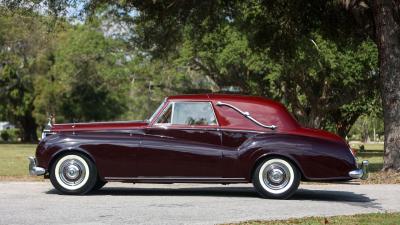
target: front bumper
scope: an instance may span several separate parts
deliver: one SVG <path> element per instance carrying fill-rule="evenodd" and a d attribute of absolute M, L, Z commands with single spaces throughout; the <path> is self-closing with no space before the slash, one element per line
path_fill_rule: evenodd
<path fill-rule="evenodd" d="M 35 175 L 39 176 L 40 175 L 44 175 L 46 171 L 44 168 L 40 167 L 37 166 L 37 162 L 35 158 L 34 157 L 30 157 L 28 158 L 29 160 L 29 171 L 30 175 Z"/>
<path fill-rule="evenodd" d="M 349 172 L 349 176 L 352 178 L 356 179 L 360 179 L 364 180 L 368 178 L 368 169 L 369 161 L 367 160 L 363 160 L 365 161 L 362 161 L 360 168 Z"/>

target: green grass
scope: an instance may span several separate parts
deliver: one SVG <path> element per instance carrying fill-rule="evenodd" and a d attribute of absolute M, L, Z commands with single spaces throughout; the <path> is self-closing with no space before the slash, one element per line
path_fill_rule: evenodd
<path fill-rule="evenodd" d="M 248 221 L 239 223 L 237 224 L 244 225 L 290 225 L 294 224 L 299 225 L 314 225 L 329 224 L 344 225 L 342 224 L 351 225 L 396 225 L 400 224 L 400 213 L 371 213 L 369 214 L 361 214 L 349 216 L 320 217 L 309 217 L 297 219 L 282 220 L 268 221 Z"/>
<path fill-rule="evenodd" d="M 378 152 L 383 151 L 383 146 L 384 148 L 383 144 L 379 143 L 375 144 L 376 143 L 366 144 L 361 143 L 357 143 L 355 144 L 351 144 L 351 147 L 354 148 L 359 149 L 361 145 L 364 145 L 366 151 L 369 152 Z"/>
<path fill-rule="evenodd" d="M 383 167 L 383 144 L 363 144 L 365 148 L 365 149 L 364 153 L 359 150 L 361 144 L 354 144 L 356 145 L 351 145 L 351 147 L 357 149 L 357 157 L 360 162 L 363 160 L 368 160 L 370 164 L 369 165 L 369 171 L 373 173 L 375 172 L 379 172 Z"/>
<path fill-rule="evenodd" d="M 16 176 L 27 177 L 28 175 L 28 157 L 35 155 L 36 144 L 0 144 L 0 177 L 12 177 Z"/>
<path fill-rule="evenodd" d="M 366 184 L 400 184 L 400 174 L 392 171 L 382 171 L 383 165 L 383 153 L 384 155 L 383 148 L 383 144 L 363 144 L 365 148 L 364 152 L 359 151 L 360 144 L 351 145 L 352 148 L 358 149 L 357 156 L 359 163 L 363 160 L 369 160 L 369 178 L 360 182 Z"/>

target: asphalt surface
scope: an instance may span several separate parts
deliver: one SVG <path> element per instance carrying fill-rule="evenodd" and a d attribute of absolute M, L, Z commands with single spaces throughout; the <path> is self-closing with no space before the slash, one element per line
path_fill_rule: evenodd
<path fill-rule="evenodd" d="M 290 200 L 275 200 L 259 198 L 253 189 L 251 185 L 214 185 L 180 184 L 165 185 L 155 184 L 130 184 L 114 183 L 108 184 L 102 189 L 90 195 L 84 196 L 71 196 L 61 195 L 53 188 L 49 182 L 0 182 L 0 224 L 127 224 L 214 224 L 252 220 L 261 220 L 280 219 L 309 216 L 321 216 L 344 215 L 373 212 L 400 211 L 400 185 L 303 185 Z"/>

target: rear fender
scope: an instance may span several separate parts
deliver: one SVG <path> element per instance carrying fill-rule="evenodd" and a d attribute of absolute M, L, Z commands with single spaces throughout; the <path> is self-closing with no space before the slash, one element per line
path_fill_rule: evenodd
<path fill-rule="evenodd" d="M 243 171 L 247 171 L 245 175 L 249 178 L 253 170 L 263 158 L 275 156 L 287 159 L 297 166 L 302 174 L 304 180 L 344 180 L 349 179 L 348 172 L 356 168 L 354 159 L 344 143 L 314 137 L 310 137 L 290 134 L 261 134 L 250 139 L 239 148 L 239 154 L 240 160 L 244 162 L 244 166 Z"/>

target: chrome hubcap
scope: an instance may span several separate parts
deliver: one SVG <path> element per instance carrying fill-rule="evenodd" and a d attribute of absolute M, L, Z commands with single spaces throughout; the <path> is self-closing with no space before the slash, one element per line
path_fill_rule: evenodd
<path fill-rule="evenodd" d="M 80 169 L 75 165 L 70 165 L 66 167 L 66 174 L 65 174 L 68 179 L 76 179 L 79 175 Z"/>
<path fill-rule="evenodd" d="M 269 174 L 269 180 L 270 180 L 275 183 L 277 183 L 281 182 L 284 178 L 284 172 L 283 172 L 279 169 L 273 169 L 269 172 L 268 176 Z"/>
<path fill-rule="evenodd" d="M 289 170 L 284 164 L 278 163 L 273 163 L 265 167 L 265 168 L 262 172 L 262 176 L 264 184 L 268 187 L 274 190 L 278 190 L 284 188 L 289 182 L 290 178 L 290 174 Z"/>
<path fill-rule="evenodd" d="M 83 180 L 85 176 L 86 172 L 85 168 L 83 164 L 83 163 L 78 160 L 73 159 L 69 159 L 64 162 L 60 165 L 59 174 L 62 181 L 64 183 L 67 185 L 72 186 L 79 185 Z"/>

